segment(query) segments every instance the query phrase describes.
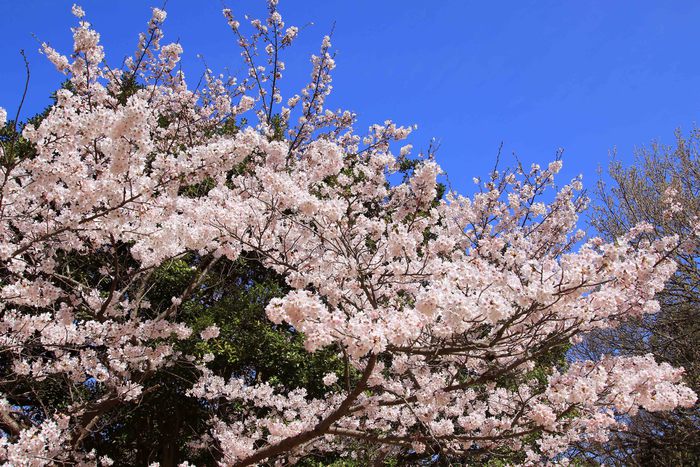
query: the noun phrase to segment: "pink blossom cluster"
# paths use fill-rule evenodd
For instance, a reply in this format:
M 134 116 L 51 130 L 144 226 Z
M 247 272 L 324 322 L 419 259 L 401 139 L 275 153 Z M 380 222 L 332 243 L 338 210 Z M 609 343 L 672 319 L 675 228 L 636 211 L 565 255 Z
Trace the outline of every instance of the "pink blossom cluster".
M 0 260 L 6 273 L 0 287 L 0 350 L 11 362 L 12 377 L 38 381 L 59 375 L 74 385 L 99 384 L 99 396 L 47 411 L 40 422 L 18 422 L 22 406 L 2 400 L 0 417 L 5 435 L 0 442 L 0 459 L 14 465 L 47 465 L 61 461 L 110 465 L 99 453 L 82 451 L 81 444 L 109 410 L 138 403 L 144 394 L 159 390 L 152 377 L 158 369 L 188 361 L 201 376 L 188 395 L 223 407 L 234 404 L 239 408 L 213 414 L 201 444 L 212 440 L 221 452 L 221 465 L 251 465 L 282 458 L 292 461 L 315 451 L 347 452 L 355 439 L 373 443 L 388 452 L 435 450 L 463 457 L 501 447 L 526 450 L 530 465 L 558 457 L 578 440 L 604 440 L 610 428 L 620 429 L 620 415 L 693 405 L 696 396 L 681 382 L 682 370 L 644 358 L 609 357 L 548 369 L 544 378 L 534 370 L 543 356 L 564 349 L 588 330 L 613 326 L 628 317 L 658 310 L 654 297 L 676 266 L 667 258 L 680 239 L 669 238 L 647 243 L 637 241 L 650 226 L 642 225 L 614 243 L 585 238 L 575 225 L 586 203 L 579 178 L 557 190 L 549 203 L 541 202 L 562 162 L 491 174 L 471 197 L 452 192 L 438 199 L 440 168 L 427 153 L 401 184 L 390 183 L 413 146 L 396 146 L 414 130 L 388 121 L 357 136 L 352 112 L 325 109 L 334 61 L 328 37 L 312 60 L 311 84 L 284 102 L 278 85 L 285 67 L 278 55 L 298 35 L 298 28 L 286 27 L 273 1 L 266 21 L 248 20 L 255 33 L 247 38 L 230 9 L 223 12 L 237 39 L 249 72 L 238 80 L 206 72 L 206 88 L 193 90 L 176 67 L 183 49 L 179 44 L 161 45 L 165 12 L 156 8 L 124 70 L 106 67 L 98 35 L 75 6 L 74 50 L 68 57 L 44 45 L 43 52 L 71 80 L 39 126 L 27 125 L 23 135 L 36 147 L 37 155 L 3 168 L 0 204 Z M 194 251 L 202 259 L 196 278 L 219 258 L 234 260 L 243 252 L 255 252 L 267 267 L 282 275 L 292 291 L 266 306 L 271 322 L 288 324 L 304 334 L 306 349 L 336 348 L 349 376 L 324 375 L 328 396 L 312 399 L 304 391 L 219 377 L 207 367 L 208 361 L 175 351 L 177 340 L 218 338 L 216 325 L 197 333 L 178 321 L 178 311 L 189 298 L 191 288 L 165 308 L 153 310 L 145 296 L 154 268 Z M 104 265 L 83 280 L 69 270 L 69 255 L 97 255 Z M 214 130 L 252 110 L 258 125 L 227 133 Z M 134 265 L 126 269 L 109 260 L 126 244 Z M 213 185 L 202 197 L 186 196 L 184 188 L 206 181 Z M 138 80 L 140 87 L 122 100 L 119 95 L 127 79 Z M 287 132 L 275 137 L 274 115 L 279 115 Z M 99 284 L 114 284 L 107 294 Z

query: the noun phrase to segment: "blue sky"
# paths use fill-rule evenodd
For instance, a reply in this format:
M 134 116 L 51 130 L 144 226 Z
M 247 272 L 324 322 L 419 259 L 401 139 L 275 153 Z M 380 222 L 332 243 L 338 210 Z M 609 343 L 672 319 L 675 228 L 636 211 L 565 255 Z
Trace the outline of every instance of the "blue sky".
M 287 24 L 302 27 L 299 41 L 285 56 L 287 90 L 297 90 L 309 74 L 308 58 L 335 22 L 334 45 L 338 56 L 331 107 L 346 108 L 359 113 L 361 126 L 391 118 L 399 123 L 420 125 L 411 142 L 417 148 L 424 147 L 433 136 L 442 143 L 437 157 L 456 189 L 472 191 L 471 177 L 484 174 L 491 168 L 501 141 L 506 164 L 514 152 L 525 162 L 547 163 L 561 146 L 564 150 L 564 179 L 583 173 L 585 186 L 593 186 L 599 166 L 605 166 L 614 147 L 621 159 L 629 161 L 634 147 L 657 140 L 671 144 L 675 127 L 690 128 L 698 121 L 700 96 L 700 62 L 695 55 L 700 39 L 700 1 L 512 1 L 282 0 L 280 8 Z M 54 0 L 0 1 L 0 29 L 4 34 L 0 46 L 0 104 L 13 116 L 23 86 L 24 70 L 18 49 L 27 49 L 32 75 L 24 116 L 40 111 L 49 101 L 48 96 L 62 78 L 37 51 L 39 38 L 64 52 L 70 52 L 71 2 Z M 210 69 L 237 72 L 243 68 L 232 36 L 220 12 L 224 5 L 232 8 L 235 14 L 263 14 L 262 0 L 169 0 L 167 4 L 166 40 L 180 40 L 185 49 L 184 68 L 191 84 L 197 81 L 204 67 L 196 55 L 203 54 Z M 134 50 L 137 33 L 145 28 L 153 3 L 138 1 L 111 2 L 94 0 L 82 2 L 88 18 L 101 33 L 110 63 L 115 65 Z

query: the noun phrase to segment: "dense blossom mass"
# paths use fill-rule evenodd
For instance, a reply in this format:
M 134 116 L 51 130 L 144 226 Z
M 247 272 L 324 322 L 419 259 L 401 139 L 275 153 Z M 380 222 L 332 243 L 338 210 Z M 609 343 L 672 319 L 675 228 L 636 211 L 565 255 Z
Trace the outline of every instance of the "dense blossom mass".
M 412 157 L 412 146 L 400 143 L 414 130 L 387 121 L 358 136 L 353 113 L 325 109 L 334 61 L 328 36 L 312 60 L 310 84 L 292 97 L 283 99 L 279 85 L 285 67 L 279 58 L 299 32 L 285 25 L 273 1 L 266 21 L 250 20 L 225 9 L 224 16 L 240 46 L 249 73 L 237 79 L 206 72 L 203 86 L 189 87 L 178 65 L 183 49 L 179 43 L 162 44 L 165 12 L 156 8 L 132 58 L 121 68 L 108 67 L 99 38 L 76 5 L 73 52 L 67 57 L 44 43 L 42 52 L 68 79 L 42 121 L 25 125 L 22 136 L 34 146 L 35 156 L 10 160 L 10 142 L 3 143 L 0 201 L 0 346 L 3 383 L 31 388 L 57 380 L 71 397 L 66 404 L 35 406 L 10 394 L 0 394 L 0 459 L 12 465 L 80 464 L 107 465 L 120 461 L 83 447 L 116 408 L 138 405 L 145 396 L 161 389 L 153 375 L 162 369 L 187 364 L 199 375 L 186 393 L 211 411 L 207 426 L 189 446 L 192 453 L 211 448 L 221 466 L 292 462 L 314 453 L 348 454 L 360 441 L 385 453 L 402 452 L 467 458 L 502 449 L 522 450 L 524 464 L 564 463 L 572 443 L 604 440 L 611 429 L 623 429 L 626 415 L 692 405 L 697 397 L 681 381 L 683 371 L 646 356 L 542 364 L 551 353 L 563 352 L 588 330 L 613 326 L 628 317 L 657 311 L 654 297 L 676 266 L 667 258 L 683 239 L 646 240 L 650 225 L 640 225 L 613 243 L 585 238 L 575 225 L 586 202 L 578 178 L 547 196 L 562 162 L 501 172 L 476 181 L 477 193 L 470 197 L 439 190 L 441 170 L 429 153 Z M 290 292 L 266 304 L 269 321 L 301 331 L 308 353 L 331 348 L 344 363 L 344 370 L 324 375 L 324 397 L 312 397 L 304 390 L 237 375 L 227 379 L 209 368 L 213 355 L 184 352 L 178 341 L 219 339 L 217 324 L 195 331 L 180 320 L 180 311 L 201 285 L 201 279 L 218 261 L 231 261 L 250 253 L 285 280 Z M 165 306 L 152 307 L 147 294 L 154 269 L 184 255 L 195 255 L 191 284 Z M 98 258 L 83 268 L 73 258 Z

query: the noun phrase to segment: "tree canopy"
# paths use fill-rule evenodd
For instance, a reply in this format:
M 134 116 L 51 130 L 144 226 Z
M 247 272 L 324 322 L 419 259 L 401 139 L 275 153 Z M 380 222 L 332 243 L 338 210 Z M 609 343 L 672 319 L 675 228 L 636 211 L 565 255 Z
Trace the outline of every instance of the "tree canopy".
M 477 192 L 468 198 L 439 184 L 441 170 L 431 151 L 415 154 L 406 140 L 413 128 L 386 121 L 357 134 L 354 113 L 325 108 L 335 64 L 329 36 L 311 59 L 310 83 L 297 94 L 283 99 L 279 86 L 286 65 L 280 59 L 299 31 L 284 24 L 275 0 L 268 3 L 268 18 L 241 21 L 229 10 L 223 10 L 249 70 L 243 77 L 226 77 L 207 70 L 202 85 L 191 89 L 178 67 L 182 45 L 162 42 L 165 11 L 155 8 L 134 54 L 121 68 L 109 67 L 97 34 L 75 5 L 74 51 L 67 57 L 44 43 L 43 52 L 67 78 L 48 111 L 16 132 L 12 121 L 3 129 L 0 198 L 0 424 L 0 458 L 13 465 L 212 464 L 241 466 L 290 462 L 323 463 L 348 458 L 362 463 L 504 462 L 525 464 L 564 463 L 580 443 L 605 441 L 641 409 L 649 413 L 693 406 L 697 396 L 682 380 L 683 370 L 647 355 L 608 354 L 569 362 L 562 355 L 587 332 L 606 329 L 659 310 L 655 297 L 677 268 L 671 257 L 688 243 L 686 236 L 653 235 L 653 224 L 631 224 L 615 240 L 585 239 L 576 222 L 587 204 L 579 178 L 557 188 L 553 181 L 563 162 L 495 171 L 476 182 Z

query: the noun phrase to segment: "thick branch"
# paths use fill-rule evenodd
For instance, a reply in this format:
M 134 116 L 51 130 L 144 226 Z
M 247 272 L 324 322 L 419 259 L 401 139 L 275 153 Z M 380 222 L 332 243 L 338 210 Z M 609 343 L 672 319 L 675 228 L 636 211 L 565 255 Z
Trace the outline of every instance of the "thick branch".
M 310 441 L 327 433 L 332 424 L 348 414 L 353 403 L 366 387 L 367 382 L 373 371 L 376 363 L 376 356 L 372 355 L 369 359 L 361 378 L 353 390 L 340 405 L 337 409 L 316 425 L 314 429 L 286 439 L 259 451 L 253 455 L 234 464 L 234 467 L 242 467 L 256 464 L 265 459 L 276 456 L 289 451 L 300 445 Z

